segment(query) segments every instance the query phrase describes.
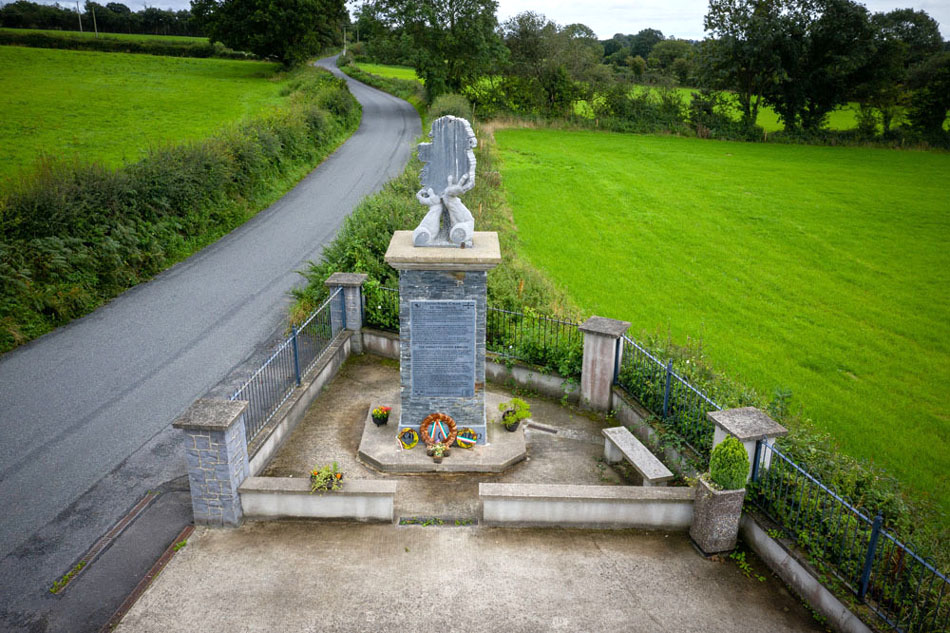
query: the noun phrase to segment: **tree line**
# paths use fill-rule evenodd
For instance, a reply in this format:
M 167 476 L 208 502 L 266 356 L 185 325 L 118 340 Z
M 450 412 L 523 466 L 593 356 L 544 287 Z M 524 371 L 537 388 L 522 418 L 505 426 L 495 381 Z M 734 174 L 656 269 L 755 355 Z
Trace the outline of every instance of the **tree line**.
M 853 0 L 710 0 L 704 23 L 707 38 L 699 42 L 668 37 L 654 28 L 601 40 L 584 24 L 560 25 L 535 12 L 524 12 L 499 24 L 495 0 L 364 0 L 355 10 L 354 28 L 361 43 L 354 51 L 376 61 L 414 66 L 432 97 L 445 92 L 464 92 L 484 115 L 500 111 L 543 116 L 572 116 L 581 101 L 602 118 L 628 118 L 648 110 L 656 121 L 678 118 L 684 122 L 722 123 L 722 112 L 737 104 L 738 135 L 753 137 L 761 104 L 774 109 L 789 136 L 822 134 L 832 111 L 854 101 L 859 104 L 858 123 L 865 136 L 893 137 L 895 122 L 901 120 L 902 132 L 945 145 L 948 136 L 943 127 L 950 107 L 950 51 L 935 22 L 926 12 L 904 9 L 874 14 Z M 676 85 L 700 89 L 689 104 L 676 103 L 678 97 L 661 90 Z M 660 92 L 649 98 L 630 90 L 633 84 L 660 86 Z
M 175 11 L 150 7 L 134 12 L 126 4 L 111 2 L 104 5 L 86 0 L 83 12 L 78 13 L 76 9 L 58 4 L 48 5 L 22 0 L 18 0 L 0 7 L 0 26 L 10 28 L 44 29 L 73 31 L 83 30 L 113 33 L 192 36 L 206 35 L 194 20 L 189 10 Z

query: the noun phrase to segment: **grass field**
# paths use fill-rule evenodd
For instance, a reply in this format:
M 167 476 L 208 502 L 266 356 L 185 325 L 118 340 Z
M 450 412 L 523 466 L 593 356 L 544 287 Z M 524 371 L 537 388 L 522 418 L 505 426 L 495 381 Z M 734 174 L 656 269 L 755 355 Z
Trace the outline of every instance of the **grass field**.
M 365 72 L 388 78 L 392 78 L 406 80 L 421 81 L 413 68 L 402 66 L 386 65 L 366 63 L 360 63 L 356 65 Z
M 101 32 L 97 35 L 102 38 L 139 41 L 150 40 L 173 41 L 206 43 L 209 39 L 202 37 L 163 35 L 112 33 Z M 0 32 L 23 33 L 38 33 L 66 37 L 89 38 L 96 38 L 96 32 L 89 30 L 81 32 L 77 31 L 70 31 L 43 29 L 26 29 L 0 28 Z
M 733 143 L 674 137 L 543 130 L 503 130 L 496 132 L 507 192 L 525 257 L 547 273 L 589 313 L 632 321 L 634 331 L 669 333 L 679 343 L 699 338 L 714 367 L 771 395 L 776 388 L 792 390 L 794 401 L 850 454 L 885 467 L 906 484 L 950 512 L 950 218 L 950 154 L 870 149 Z
M 111 166 L 136 160 L 148 145 L 206 137 L 228 122 L 252 115 L 280 100 L 281 83 L 275 79 L 278 65 L 272 63 L 44 49 L 2 46 L 0 53 L 0 181 L 34 164 L 41 155 L 99 161 Z

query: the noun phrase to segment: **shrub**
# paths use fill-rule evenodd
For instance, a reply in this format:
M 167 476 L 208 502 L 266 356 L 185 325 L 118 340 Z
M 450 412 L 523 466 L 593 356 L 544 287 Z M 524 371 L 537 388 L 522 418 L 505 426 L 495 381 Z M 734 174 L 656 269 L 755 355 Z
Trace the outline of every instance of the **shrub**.
M 465 96 L 453 93 L 445 93 L 438 96 L 431 105 L 429 111 L 430 116 L 433 120 L 447 115 L 451 115 L 468 120 L 472 120 L 472 105 Z
M 712 450 L 710 460 L 710 476 L 712 481 L 726 490 L 738 490 L 744 488 L 748 477 L 750 467 L 747 453 L 741 442 L 733 436 L 728 436 Z

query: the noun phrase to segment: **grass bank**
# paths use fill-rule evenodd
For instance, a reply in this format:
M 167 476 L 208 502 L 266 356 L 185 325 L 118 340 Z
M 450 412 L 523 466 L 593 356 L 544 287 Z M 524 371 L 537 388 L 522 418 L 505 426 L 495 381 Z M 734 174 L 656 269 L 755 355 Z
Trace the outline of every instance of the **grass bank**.
M 278 91 L 285 95 L 279 105 L 219 130 L 207 139 L 150 148 L 142 159 L 114 169 L 94 162 L 47 162 L 24 175 L 0 197 L 0 353 L 89 312 L 126 289 L 150 277 L 220 237 L 281 196 L 357 128 L 361 110 L 344 83 L 327 72 L 307 66 L 282 77 Z M 133 125 L 124 134 L 135 135 Z
M 33 166 L 43 157 L 101 163 L 112 168 L 140 159 L 150 147 L 206 137 L 227 123 L 260 114 L 282 102 L 287 80 L 273 63 L 209 59 L 179 58 L 0 46 L 0 139 L 0 183 Z
M 791 392 L 793 405 L 831 434 L 845 452 L 884 467 L 945 512 L 950 511 L 950 410 L 947 405 L 950 372 L 950 216 L 945 197 L 950 187 L 950 154 L 740 143 L 660 136 L 639 136 L 596 132 L 510 129 L 496 133 L 503 165 L 501 170 L 525 258 L 553 279 L 584 311 L 631 321 L 637 331 L 662 334 L 683 345 L 698 340 L 714 368 L 767 394 Z

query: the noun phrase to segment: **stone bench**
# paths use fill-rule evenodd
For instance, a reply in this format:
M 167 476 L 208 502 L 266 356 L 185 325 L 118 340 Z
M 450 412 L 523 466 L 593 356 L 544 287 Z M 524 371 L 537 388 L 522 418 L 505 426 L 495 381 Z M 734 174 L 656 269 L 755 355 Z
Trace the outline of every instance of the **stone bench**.
M 616 463 L 625 460 L 633 466 L 642 477 L 642 486 L 666 486 L 666 483 L 674 478 L 674 474 L 655 456 L 625 427 L 613 427 L 601 431 L 605 438 L 604 456 L 607 463 Z

